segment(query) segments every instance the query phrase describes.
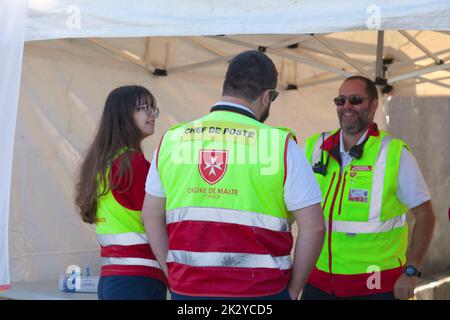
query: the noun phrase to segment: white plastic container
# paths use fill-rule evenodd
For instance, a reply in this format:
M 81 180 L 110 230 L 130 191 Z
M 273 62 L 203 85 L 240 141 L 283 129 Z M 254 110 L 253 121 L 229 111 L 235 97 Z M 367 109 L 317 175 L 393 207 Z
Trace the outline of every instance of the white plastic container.
M 85 276 L 79 275 L 75 274 L 69 275 L 59 275 L 59 290 L 66 292 L 82 292 L 97 293 L 97 291 L 99 280 L 99 276 Z

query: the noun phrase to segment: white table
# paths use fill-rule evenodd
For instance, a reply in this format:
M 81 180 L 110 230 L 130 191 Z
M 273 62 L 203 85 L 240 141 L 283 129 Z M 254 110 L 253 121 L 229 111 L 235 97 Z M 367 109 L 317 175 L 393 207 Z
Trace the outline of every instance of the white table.
M 11 283 L 11 289 L 0 292 L 0 299 L 27 300 L 98 300 L 97 293 L 83 293 L 63 292 L 58 289 L 58 280 L 54 280 L 56 281 L 22 282 Z

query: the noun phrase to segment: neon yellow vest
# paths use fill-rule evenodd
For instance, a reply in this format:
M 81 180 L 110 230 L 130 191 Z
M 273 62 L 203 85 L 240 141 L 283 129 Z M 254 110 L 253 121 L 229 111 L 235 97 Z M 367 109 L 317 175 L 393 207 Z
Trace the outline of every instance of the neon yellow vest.
M 322 206 L 327 226 L 327 232 L 322 251 L 316 266 L 321 271 L 337 274 L 360 274 L 372 272 L 375 265 L 381 271 L 397 268 L 404 264 L 408 238 L 407 233 L 406 216 L 407 208 L 400 201 L 397 196 L 397 182 L 401 153 L 406 144 L 400 140 L 393 138 L 381 130 L 379 136 L 370 136 L 364 147 L 362 159 L 353 159 L 351 163 L 341 170 L 339 163 L 324 150 L 322 159 L 328 159 L 327 175 L 315 174 L 323 195 Z M 306 156 L 313 166 L 320 158 L 322 135 L 316 134 L 306 140 L 305 149 Z M 335 134 L 337 130 L 331 133 Z
M 131 239 L 139 239 L 136 244 L 141 243 L 146 241 L 147 237 L 145 233 L 144 225 L 141 218 L 142 211 L 131 210 L 124 207 L 115 199 L 111 190 L 106 194 L 98 199 L 97 210 L 97 220 L 96 224 L 97 238 L 102 246 L 101 235 L 116 235 L 129 234 Z M 109 173 L 111 166 L 109 166 L 106 171 L 106 187 L 108 187 L 109 181 Z M 119 151 L 116 157 L 126 151 L 126 149 Z M 103 190 L 103 186 L 99 182 L 100 190 Z M 120 241 L 113 244 L 121 245 Z M 130 242 L 130 238 L 124 241 Z M 119 240 L 126 237 L 118 238 Z
M 98 199 L 96 229 L 98 243 L 101 245 L 102 267 L 101 275 L 132 275 L 147 276 L 158 279 L 164 282 L 165 278 L 159 264 L 150 248 L 149 244 L 141 216 L 142 211 L 128 209 L 120 204 L 114 197 L 112 190 L 109 190 L 108 193 Z M 106 169 L 106 187 L 108 187 L 111 164 Z M 117 153 L 117 157 L 128 149 L 124 149 Z M 99 185 L 100 190 L 104 190 L 100 180 Z
M 167 195 L 166 211 L 182 207 L 199 207 L 222 208 L 254 212 L 281 218 L 290 218 L 291 214 L 287 211 L 284 201 L 284 150 L 287 138 L 292 132 L 285 128 L 274 128 L 242 115 L 226 111 L 215 111 L 192 123 L 173 127 L 166 134 L 159 149 L 158 160 L 158 169 L 163 187 Z M 226 170 L 222 178 L 214 184 L 207 182 L 200 173 L 198 161 L 201 150 L 223 150 L 227 151 Z
M 141 216 L 142 212 L 128 209 L 122 206 L 115 198 L 111 190 L 109 192 L 98 200 L 96 230 L 97 234 L 119 234 L 132 232 L 145 235 L 145 231 Z M 110 168 L 108 168 L 106 174 L 106 183 L 108 183 L 108 177 Z

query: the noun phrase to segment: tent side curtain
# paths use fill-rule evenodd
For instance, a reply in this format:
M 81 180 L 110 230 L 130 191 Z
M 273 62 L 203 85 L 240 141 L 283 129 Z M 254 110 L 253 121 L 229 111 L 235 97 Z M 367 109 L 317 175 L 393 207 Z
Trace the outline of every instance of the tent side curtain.
M 0 163 L 0 291 L 9 288 L 10 277 L 9 272 L 9 244 L 8 239 L 10 199 L 10 188 L 11 184 L 15 129 L 18 106 L 21 71 L 22 60 L 26 22 L 27 0 L 7 0 L 0 2 L 0 41 L 0 119 L 2 119 L 2 134 L 0 134 L 0 144 L 2 152 L 2 160 Z
M 274 0 L 243 1 L 237 0 L 221 1 L 199 0 L 190 1 L 178 0 L 160 0 L 156 1 L 138 0 L 124 2 L 117 0 L 49 0 L 45 1 L 29 0 L 28 18 L 26 37 L 26 41 L 63 38 L 163 36 L 261 34 L 301 34 L 338 32 L 358 30 L 450 30 L 450 2 L 446 0 L 399 0 L 395 1 L 351 0 L 343 1 L 325 0 L 309 1 L 287 0 Z

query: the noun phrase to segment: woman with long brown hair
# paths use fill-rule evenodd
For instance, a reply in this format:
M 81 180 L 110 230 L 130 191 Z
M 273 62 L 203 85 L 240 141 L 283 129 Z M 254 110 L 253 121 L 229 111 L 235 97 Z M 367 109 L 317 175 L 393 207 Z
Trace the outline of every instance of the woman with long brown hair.
M 107 97 L 97 133 L 83 160 L 76 189 L 76 204 L 83 221 L 96 225 L 97 239 L 101 247 L 102 267 L 98 290 L 99 300 L 116 299 L 166 299 L 167 281 L 149 245 L 141 218 L 141 213 L 145 192 L 145 183 L 150 164 L 144 157 L 141 146 L 143 140 L 154 133 L 155 120 L 159 115 L 159 110 L 156 106 L 156 100 L 149 90 L 140 86 L 123 86 L 113 90 Z

